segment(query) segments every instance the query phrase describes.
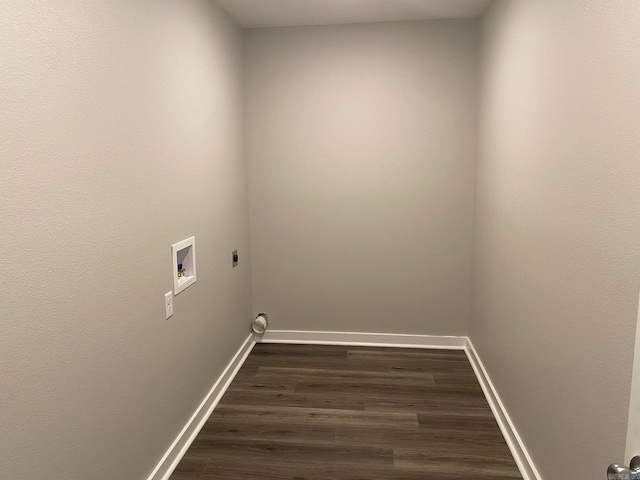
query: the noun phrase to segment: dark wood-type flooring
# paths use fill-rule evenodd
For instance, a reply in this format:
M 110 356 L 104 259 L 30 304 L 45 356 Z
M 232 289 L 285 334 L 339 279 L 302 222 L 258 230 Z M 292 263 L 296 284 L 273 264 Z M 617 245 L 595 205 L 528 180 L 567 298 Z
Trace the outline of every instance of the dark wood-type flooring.
M 457 480 L 465 478 L 480 480 L 522 479 L 471 367 L 463 351 L 329 346 L 257 344 L 237 376 L 173 474 L 170 480 L 208 480 L 217 479 L 240 480 L 323 480 Z

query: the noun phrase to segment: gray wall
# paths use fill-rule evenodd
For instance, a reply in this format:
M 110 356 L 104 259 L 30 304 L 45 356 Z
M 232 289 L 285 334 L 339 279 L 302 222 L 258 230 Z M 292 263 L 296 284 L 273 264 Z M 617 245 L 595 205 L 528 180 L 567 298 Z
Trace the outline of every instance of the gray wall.
M 3 273 L 0 332 L 0 478 L 15 480 L 53 479 L 102 480 L 146 478 L 248 334 L 251 311 L 246 167 L 243 148 L 241 32 L 209 0 L 76 2 L 9 0 L 0 3 L 0 219 L 0 263 Z M 175 317 L 165 322 L 163 294 L 172 289 L 171 244 L 195 234 L 197 240 L 198 282 L 175 298 Z M 231 250 L 241 251 L 240 268 L 231 269 Z
M 640 273 L 640 109 L 640 2 L 504 0 L 496 2 L 483 22 L 481 109 L 475 226 L 471 337 L 544 478 L 602 478 L 607 464 L 623 459 Z
M 254 311 L 267 310 L 276 329 L 444 334 L 468 333 L 476 114 L 477 21 L 464 20 L 248 30 L 246 36 L 247 147 L 249 167 Z
M 559 479 L 558 468 L 570 466 L 575 477 L 592 478 L 623 457 L 640 271 L 640 137 L 637 133 L 640 77 L 640 5 L 636 2 L 498 0 L 484 20 L 473 276 L 470 272 L 476 118 L 476 22 L 452 21 L 256 30 L 247 33 L 244 57 L 241 32 L 208 0 L 68 3 L 10 0 L 0 3 L 0 219 L 0 266 L 6 274 L 0 302 L 0 426 L 0 477 L 13 479 L 145 479 L 245 338 L 251 311 L 248 209 L 252 210 L 254 310 L 270 311 L 274 328 L 454 334 L 467 334 L 472 290 L 470 335 L 544 478 Z M 198 282 L 175 298 L 175 317 L 164 321 L 163 294 L 171 289 L 170 245 L 191 235 L 197 236 Z M 247 132 L 251 190 L 249 195 L 244 154 L 243 87 L 247 95 Z M 230 251 L 240 249 L 240 268 L 230 269 Z

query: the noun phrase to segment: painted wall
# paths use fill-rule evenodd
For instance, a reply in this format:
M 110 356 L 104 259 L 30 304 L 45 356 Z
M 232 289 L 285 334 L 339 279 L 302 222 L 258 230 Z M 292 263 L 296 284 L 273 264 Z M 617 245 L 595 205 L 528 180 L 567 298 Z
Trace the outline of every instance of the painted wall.
M 0 478 L 15 480 L 53 479 L 102 480 L 146 478 L 248 334 L 248 323 L 251 317 L 247 185 L 243 132 L 241 33 L 213 3 L 205 0 L 102 1 L 72 2 L 9 0 L 0 3 L 0 219 L 0 263 L 4 276 L 1 296 L 0 345 L 0 453 Z M 163 294 L 172 289 L 171 244 L 193 235 L 197 238 L 198 282 L 175 298 L 175 316 L 165 322 Z M 231 269 L 231 250 L 240 249 L 240 267 Z
M 480 134 L 477 173 L 471 337 L 544 479 L 604 477 L 607 464 L 623 460 L 640 274 L 640 89 L 640 3 L 636 2 L 498 0 L 483 20 Z
M 468 329 L 476 120 L 477 21 L 464 20 L 248 30 L 246 34 L 246 101 L 253 273 L 252 282 L 254 311 L 268 311 L 274 329 L 445 334 L 466 334 Z

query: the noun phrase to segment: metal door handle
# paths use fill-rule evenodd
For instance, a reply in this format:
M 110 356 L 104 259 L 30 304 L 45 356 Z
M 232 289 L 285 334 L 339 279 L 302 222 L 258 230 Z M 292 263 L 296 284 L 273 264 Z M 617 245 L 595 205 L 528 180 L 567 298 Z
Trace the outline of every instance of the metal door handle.
M 636 456 L 631 459 L 630 467 L 618 464 L 611 464 L 607 469 L 607 480 L 640 480 L 640 456 Z

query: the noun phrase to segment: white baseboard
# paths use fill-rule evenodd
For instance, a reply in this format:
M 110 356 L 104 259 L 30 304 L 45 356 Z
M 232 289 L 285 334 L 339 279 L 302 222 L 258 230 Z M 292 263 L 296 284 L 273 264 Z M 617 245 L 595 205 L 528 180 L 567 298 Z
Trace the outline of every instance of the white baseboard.
M 441 336 L 398 334 L 343 332 L 268 330 L 257 342 L 266 343 L 340 345 L 411 348 L 446 349 L 464 350 L 476 375 L 491 409 L 524 480 L 542 480 L 525 447 L 472 343 L 467 336 Z
M 182 458 L 224 394 L 255 344 L 254 338 L 251 334 L 245 341 L 194 413 L 148 478 L 148 480 L 168 480 Z
M 534 464 L 528 452 L 495 388 L 470 339 L 467 338 L 467 343 L 465 351 L 475 373 L 484 392 L 486 398 L 508 446 L 519 469 L 524 480 L 541 480 L 541 477 Z
M 384 347 L 464 350 L 478 379 L 487 400 L 524 480 L 541 480 L 541 477 L 525 447 L 470 339 L 463 336 L 442 336 L 372 333 L 269 330 L 257 340 L 262 343 L 340 345 Z M 256 343 L 252 334 L 245 341 L 165 454 L 147 480 L 168 480 L 171 475 L 208 418 L 211 414 Z
M 258 341 L 262 343 L 274 343 L 336 345 L 345 345 L 381 347 L 419 348 L 442 349 L 465 349 L 467 337 L 455 336 L 442 336 L 399 334 L 375 333 L 305 331 L 273 330 L 268 330 Z

